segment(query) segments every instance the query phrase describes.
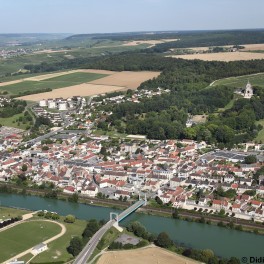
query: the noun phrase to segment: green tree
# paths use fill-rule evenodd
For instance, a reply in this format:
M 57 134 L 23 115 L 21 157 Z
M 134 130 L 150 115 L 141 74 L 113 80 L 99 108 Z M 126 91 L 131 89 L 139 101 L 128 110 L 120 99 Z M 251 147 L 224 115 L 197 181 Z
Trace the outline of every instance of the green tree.
M 67 215 L 64 220 L 66 223 L 74 223 L 76 219 L 74 215 Z
M 26 164 L 23 164 L 21 169 L 23 172 L 27 171 L 28 167 Z
M 70 202 L 77 203 L 79 198 L 78 193 L 73 193 L 75 194 L 71 194 L 73 195 L 69 197 L 68 200 Z
M 257 162 L 257 157 L 254 155 L 248 155 L 250 156 L 246 156 L 244 159 L 245 163 L 248 164 L 252 164 Z
M 172 217 L 175 219 L 179 219 L 179 213 L 178 209 L 175 209 L 173 213 L 172 212 Z
M 171 239 L 170 238 L 167 233 L 163 232 L 161 232 L 158 236 L 156 242 L 157 245 L 161 247 L 166 248 L 170 247 L 173 243 Z
M 81 238 L 79 237 L 73 237 L 70 242 L 70 244 L 67 249 L 68 252 L 74 256 L 77 256 L 81 251 L 83 247 L 83 243 Z
M 159 205 L 162 205 L 163 203 L 161 199 L 157 196 L 156 195 L 155 200 Z

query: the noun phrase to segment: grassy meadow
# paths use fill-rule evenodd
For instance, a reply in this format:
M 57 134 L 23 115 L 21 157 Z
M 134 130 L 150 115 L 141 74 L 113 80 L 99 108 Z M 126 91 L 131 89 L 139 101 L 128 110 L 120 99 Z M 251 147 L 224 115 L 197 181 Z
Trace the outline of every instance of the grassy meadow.
M 244 88 L 249 80 L 253 87 L 256 86 L 258 86 L 264 88 L 264 73 L 260 73 L 260 74 L 247 75 L 236 77 L 232 77 L 218 80 L 214 82 L 213 86 L 220 85 L 224 85 L 239 88 Z

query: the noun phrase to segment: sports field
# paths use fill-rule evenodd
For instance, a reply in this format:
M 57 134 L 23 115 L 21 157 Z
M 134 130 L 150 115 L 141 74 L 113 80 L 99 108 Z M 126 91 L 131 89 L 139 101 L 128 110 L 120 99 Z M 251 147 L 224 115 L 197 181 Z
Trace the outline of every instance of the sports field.
M 33 262 L 36 263 L 47 263 L 56 262 L 65 263 L 71 259 L 72 255 L 68 253 L 66 248 L 69 246 L 70 241 L 73 236 L 77 236 L 81 237 L 81 235 L 87 223 L 86 221 L 82 220 L 76 220 L 76 222 L 72 224 L 65 223 L 60 220 L 65 226 L 67 230 L 65 234 L 59 238 L 53 241 L 48 244 L 48 250 L 40 254 L 34 258 Z
M 9 91 L 7 92 L 11 94 L 18 95 L 23 92 L 30 91 L 39 90 L 48 88 L 52 89 L 56 89 L 75 85 L 79 84 L 84 83 L 90 82 L 107 76 L 106 74 L 102 74 L 85 72 L 73 72 L 75 73 L 66 74 L 46 79 L 43 79 L 39 81 L 28 80 L 24 80 L 18 81 L 15 83 L 4 86 L 0 86 L 0 90 L 5 91 Z
M 4 231 L 0 232 L 0 261 L 1 263 L 6 260 L 9 259 L 18 254 L 60 233 L 61 227 L 55 223 L 43 221 L 31 221 L 29 222 L 24 222 Z
M 119 251 L 107 252 L 102 255 L 99 259 L 97 263 L 98 264 L 134 264 L 135 262 L 138 264 L 153 263 L 164 264 L 162 263 L 171 264 L 195 264 L 199 263 L 199 262 L 168 251 L 157 247 L 147 248 L 132 250 Z
M 235 77 L 232 77 L 218 80 L 214 82 L 213 82 L 212 86 L 220 85 L 224 85 L 231 86 L 237 88 L 244 88 L 249 80 L 252 85 L 254 89 L 254 86 L 259 86 L 264 88 L 264 73 L 259 73 L 257 74 L 247 75 Z

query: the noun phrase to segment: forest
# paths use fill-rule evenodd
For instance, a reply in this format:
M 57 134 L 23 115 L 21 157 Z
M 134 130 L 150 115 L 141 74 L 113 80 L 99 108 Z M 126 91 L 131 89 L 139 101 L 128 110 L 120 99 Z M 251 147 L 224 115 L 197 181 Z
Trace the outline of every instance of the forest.
M 220 108 L 224 108 L 233 98 L 234 87 L 217 86 L 209 87 L 210 82 L 223 77 L 241 75 L 263 70 L 264 65 L 262 61 L 252 61 L 224 63 L 220 62 L 187 61 L 181 60 L 171 61 L 166 58 L 155 65 L 155 59 L 151 66 L 164 69 L 159 77 L 141 84 L 140 89 L 154 90 L 158 87 L 171 90 L 171 93 L 148 99 L 144 99 L 138 104 L 128 102 L 116 105 L 105 106 L 105 110 L 114 112 L 107 120 L 112 125 L 106 128 L 105 123 L 98 124 L 98 127 L 103 129 L 116 129 L 118 132 L 132 134 L 144 134 L 153 139 L 186 138 L 201 140 L 225 146 L 230 146 L 253 139 L 261 128 L 255 126 L 255 121 L 264 118 L 263 113 L 263 93 L 261 89 L 257 87 L 255 89 L 256 96 L 250 100 L 242 99 L 236 100 L 232 108 L 217 115 L 213 114 Z M 185 125 L 189 114 L 193 115 L 202 114 L 209 114 L 208 123 L 188 128 Z M 118 67 L 118 65 L 125 68 L 129 60 L 128 55 L 123 55 L 126 59 L 121 60 L 120 56 L 108 62 L 107 58 L 103 61 L 104 68 Z M 149 67 L 148 60 L 148 55 L 142 61 L 134 55 L 132 59 L 134 63 L 130 61 L 132 65 L 145 69 Z

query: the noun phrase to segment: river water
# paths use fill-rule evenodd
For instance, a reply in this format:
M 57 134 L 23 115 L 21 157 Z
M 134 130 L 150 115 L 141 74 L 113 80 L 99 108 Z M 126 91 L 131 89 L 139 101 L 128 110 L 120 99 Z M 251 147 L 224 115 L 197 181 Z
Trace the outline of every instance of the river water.
M 174 241 L 185 244 L 187 246 L 199 249 L 212 249 L 217 256 L 228 257 L 234 256 L 239 258 L 246 257 L 249 259 L 251 257 L 264 257 L 264 236 L 218 227 L 218 226 L 202 224 L 180 220 L 137 213 L 134 213 L 120 223 L 124 226 L 133 221 L 139 221 L 145 226 L 148 231 L 157 234 L 163 231 L 167 232 Z M 0 194 L 0 205 L 4 206 L 24 208 L 31 210 L 46 210 L 56 212 L 61 215 L 73 214 L 80 219 L 86 219 L 86 220 L 94 218 L 99 220 L 102 219 L 108 220 L 110 212 L 121 212 L 118 210 L 90 205 L 72 203 L 64 201 L 33 196 L 27 196 L 11 194 Z

